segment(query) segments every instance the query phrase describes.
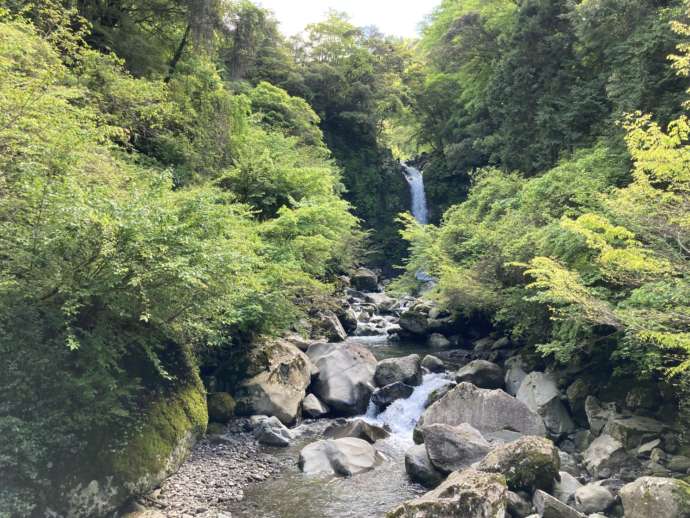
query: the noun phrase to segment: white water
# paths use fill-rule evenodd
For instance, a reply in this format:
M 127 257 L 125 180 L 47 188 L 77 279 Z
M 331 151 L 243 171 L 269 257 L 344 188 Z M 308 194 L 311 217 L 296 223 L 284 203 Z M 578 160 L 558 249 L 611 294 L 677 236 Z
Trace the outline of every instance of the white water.
M 416 220 L 421 224 L 428 224 L 428 214 L 426 198 L 423 175 L 421 171 L 404 163 L 401 163 L 405 170 L 405 177 L 410 186 L 412 202 L 412 213 Z
M 396 400 L 382 412 L 377 414 L 377 407 L 371 401 L 364 419 L 369 422 L 381 426 L 387 425 L 391 432 L 391 437 L 387 440 L 396 443 L 405 449 L 413 444 L 412 434 L 415 426 L 425 409 L 425 404 L 431 392 L 451 382 L 445 374 L 425 374 L 421 385 L 417 386 L 409 398 Z

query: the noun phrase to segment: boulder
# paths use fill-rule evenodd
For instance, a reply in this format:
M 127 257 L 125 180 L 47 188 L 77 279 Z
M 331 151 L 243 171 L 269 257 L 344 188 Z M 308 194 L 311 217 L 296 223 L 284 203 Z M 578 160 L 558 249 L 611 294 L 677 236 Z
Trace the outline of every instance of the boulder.
M 554 480 L 558 477 L 560 462 L 557 449 L 550 440 L 542 437 L 526 436 L 515 441 L 499 446 L 491 451 L 476 465 L 476 469 L 487 472 L 502 473 L 505 477 L 509 488 L 514 491 L 523 490 L 531 492 L 538 488 L 549 491 L 553 488 Z
M 323 473 L 344 476 L 352 476 L 373 469 L 381 460 L 380 455 L 372 445 L 361 439 L 350 437 L 336 439 L 320 440 L 308 445 L 301 450 L 298 465 L 305 474 L 318 474 Z
M 533 496 L 533 503 L 538 513 L 541 518 L 586 518 L 586 516 L 575 509 L 562 502 L 556 498 L 541 490 L 536 490 Z
M 422 427 L 422 431 L 428 456 L 434 467 L 445 474 L 464 468 L 481 459 L 488 453 L 491 447 L 478 430 L 466 423 L 456 426 L 437 423 Z
M 582 485 L 574 476 L 567 472 L 561 471 L 559 475 L 560 480 L 557 480 L 554 486 L 553 494 L 557 499 L 566 504 L 569 504 L 574 497 L 575 493 Z
M 502 388 L 504 385 L 504 372 L 502 368 L 494 363 L 484 360 L 474 360 L 457 371 L 455 378 L 457 382 L 469 382 L 481 388 L 492 389 Z
M 396 382 L 375 390 L 372 395 L 371 400 L 378 408 L 382 410 L 388 407 L 390 404 L 399 399 L 407 399 L 414 391 L 414 387 L 401 382 Z
M 234 415 L 236 403 L 233 397 L 229 393 L 223 392 L 216 392 L 207 395 L 207 400 L 209 421 L 216 423 L 228 423 Z
M 271 446 L 284 447 L 289 446 L 293 438 L 289 429 L 282 424 L 278 418 L 273 416 L 274 417 L 266 417 L 260 421 L 255 428 L 254 433 L 257 440 L 260 444 Z
M 621 442 L 626 449 L 636 449 L 641 445 L 660 436 L 668 427 L 664 423 L 648 417 L 638 416 L 615 416 L 608 420 L 604 427 L 603 432 L 613 437 Z
M 372 271 L 366 268 L 359 268 L 351 275 L 350 280 L 352 286 L 357 290 L 363 292 L 376 292 L 380 291 L 378 283 L 378 276 Z
M 505 516 L 507 504 L 507 491 L 504 479 L 501 475 L 480 472 L 470 469 L 453 473 L 435 489 L 416 499 L 405 502 L 387 514 L 387 518 L 454 518 L 458 517 L 469 518 L 496 518 Z
M 545 429 L 541 418 L 529 409 L 525 404 L 501 390 L 481 389 L 469 383 L 460 383 L 439 400 L 426 409 L 419 422 L 417 427 L 439 423 L 456 426 L 466 422 L 482 433 L 499 431 L 506 429 L 529 435 L 545 435 Z
M 235 396 L 237 403 L 235 412 L 239 415 L 261 415 L 276 416 L 285 424 L 292 424 L 299 415 L 300 405 L 305 396 L 306 389 L 309 385 L 314 367 L 307 356 L 294 345 L 284 340 L 262 343 L 252 353 L 255 358 L 262 358 L 254 361 L 265 369 L 242 383 L 235 392 Z
M 519 494 L 512 491 L 507 491 L 507 506 L 508 516 L 512 518 L 523 518 L 528 516 L 532 513 L 533 509 L 532 503 Z
M 490 351 L 496 341 L 490 337 L 484 337 L 473 342 L 473 349 L 475 353 L 485 353 Z
M 374 305 L 377 312 L 384 313 L 388 313 L 392 310 L 395 305 L 395 300 L 383 293 L 366 293 L 365 296 L 365 300 L 370 303 Z
M 668 469 L 674 472 L 681 473 L 690 473 L 690 457 L 682 455 L 676 455 L 678 456 L 673 456 L 668 460 L 667 465 Z
M 330 410 L 327 405 L 322 402 L 313 394 L 308 394 L 305 398 L 302 403 L 302 411 L 304 415 L 310 418 L 316 419 L 324 416 L 328 414 Z
M 434 349 L 444 349 L 450 347 L 451 343 L 450 340 L 440 333 L 432 333 L 427 339 L 427 347 Z
M 657 477 L 643 477 L 623 486 L 619 493 L 623 506 L 626 518 L 690 518 L 690 484 L 677 479 Z
M 425 408 L 427 408 L 434 403 L 439 400 L 449 392 L 455 385 L 455 384 L 449 381 L 449 382 L 445 384 L 440 387 L 435 389 L 429 394 L 425 403 Z
M 587 417 L 585 411 L 585 402 L 591 390 L 591 384 L 586 381 L 582 378 L 578 378 L 566 388 L 566 394 L 570 408 L 578 422 L 584 425 L 587 423 Z
M 339 419 L 328 427 L 324 432 L 325 438 L 337 439 L 347 437 L 354 437 L 368 442 L 372 444 L 378 440 L 387 438 L 390 434 L 384 428 L 368 423 L 361 419 L 357 419 L 350 421 Z
M 405 468 L 410 479 L 427 487 L 433 487 L 439 484 L 446 477 L 434 467 L 429 458 L 425 445 L 421 444 L 411 447 L 405 454 Z
M 639 385 L 632 388 L 625 397 L 625 406 L 629 409 L 635 412 L 654 412 L 658 410 L 663 403 L 663 398 L 659 390 L 658 384 L 650 384 L 648 385 Z
M 421 362 L 421 366 L 427 370 L 432 373 L 441 373 L 445 371 L 445 365 L 443 361 L 437 357 L 432 355 L 425 355 Z
M 593 396 L 588 396 L 585 401 L 585 411 L 591 432 L 596 436 L 600 434 L 608 421 L 617 415 L 615 403 L 603 403 Z
M 522 382 L 527 375 L 523 361 L 520 356 L 515 356 L 505 360 L 505 367 L 506 369 L 504 381 L 507 392 L 514 396 L 516 395 Z
M 307 353 L 317 367 L 319 372 L 314 381 L 313 386 L 313 393 L 336 414 L 345 415 L 359 415 L 365 412 L 371 395 L 374 389 L 374 374 L 376 370 L 376 359 L 370 351 L 364 347 L 355 344 L 345 343 L 343 344 L 317 344 L 310 347 Z
M 382 387 L 393 383 L 400 382 L 413 386 L 421 385 L 422 381 L 421 361 L 419 355 L 414 354 L 402 357 L 385 359 L 379 362 L 376 367 L 374 379 L 377 386 Z
M 591 483 L 576 489 L 574 496 L 576 509 L 587 514 L 602 512 L 609 508 L 614 503 L 615 498 L 609 489 L 599 484 Z
M 421 304 L 416 304 L 400 315 L 399 324 L 401 329 L 413 335 L 421 336 L 428 334 L 429 321 L 428 317 L 429 307 Z
M 324 338 L 330 342 L 342 342 L 347 338 L 347 334 L 341 322 L 336 314 L 331 311 L 327 310 L 319 313 L 315 328 L 316 332 L 324 336 Z
M 525 403 L 528 408 L 542 416 L 549 432 L 555 435 L 569 433 L 575 430 L 575 425 L 570 416 L 568 411 L 560 399 L 560 393 L 555 379 L 551 374 L 540 372 L 532 372 L 525 377 L 521 384 L 516 397 Z
M 606 434 L 598 437 L 594 440 L 583 454 L 585 467 L 591 475 L 597 478 L 606 478 L 623 466 L 628 461 L 628 456 L 625 451 L 621 442 Z
M 357 315 L 353 309 L 348 307 L 344 307 L 339 309 L 336 314 L 346 334 L 355 333 L 353 332 L 357 329 L 358 323 Z

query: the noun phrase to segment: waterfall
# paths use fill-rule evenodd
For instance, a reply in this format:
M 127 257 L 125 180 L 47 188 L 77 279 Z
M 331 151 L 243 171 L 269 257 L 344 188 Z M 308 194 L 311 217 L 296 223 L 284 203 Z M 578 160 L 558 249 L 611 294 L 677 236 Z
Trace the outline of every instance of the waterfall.
M 412 203 L 411 210 L 414 217 L 421 224 L 428 224 L 428 214 L 423 176 L 422 172 L 415 168 L 407 165 L 403 161 L 402 165 L 405 170 L 405 177 L 410 186 Z

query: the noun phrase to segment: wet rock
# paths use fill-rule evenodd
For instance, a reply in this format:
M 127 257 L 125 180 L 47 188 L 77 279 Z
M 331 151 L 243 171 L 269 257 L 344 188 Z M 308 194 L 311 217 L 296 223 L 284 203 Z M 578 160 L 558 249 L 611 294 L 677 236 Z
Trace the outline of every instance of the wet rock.
M 374 374 L 376 370 L 376 359 L 371 352 L 364 347 L 353 344 L 345 343 L 343 344 L 318 344 L 310 347 L 307 353 L 319 370 L 313 385 L 313 393 L 334 412 L 341 415 L 359 415 L 365 412 L 371 395 L 374 389 Z
M 229 393 L 223 392 L 215 392 L 207 395 L 208 412 L 210 421 L 216 423 L 228 423 L 234 414 L 236 403 L 233 397 Z
M 560 393 L 555 378 L 550 373 L 532 372 L 525 377 L 521 384 L 516 397 L 522 401 L 533 411 L 542 416 L 547 429 L 554 435 L 558 435 L 574 431 L 575 427 L 567 409 L 560 400 Z
M 382 387 L 393 383 L 400 382 L 413 386 L 419 386 L 422 382 L 421 358 L 417 354 L 413 354 L 403 357 L 386 359 L 379 362 L 376 367 L 374 379 L 377 386 Z
M 378 284 L 378 276 L 372 271 L 366 268 L 359 268 L 351 275 L 350 280 L 352 286 L 357 290 L 364 292 L 376 292 L 380 291 Z
M 593 396 L 588 396 L 585 401 L 585 410 L 591 432 L 596 436 L 600 434 L 607 422 L 617 415 L 615 403 L 603 403 Z
M 444 349 L 450 347 L 451 343 L 450 340 L 440 333 L 432 333 L 427 340 L 427 346 L 433 349 Z
M 570 504 L 570 502 L 574 497 L 575 493 L 582 485 L 574 476 L 567 472 L 562 471 L 559 472 L 560 480 L 555 482 L 553 494 L 557 499 L 566 504 Z
M 431 355 L 426 355 L 422 360 L 421 364 L 423 368 L 426 368 L 429 372 L 434 373 L 441 373 L 445 371 L 445 365 L 443 361 L 439 358 L 435 356 Z
M 308 394 L 305 398 L 302 403 L 302 411 L 305 416 L 316 419 L 324 416 L 328 414 L 330 410 L 327 405 L 322 402 L 313 394 Z
M 261 357 L 263 370 L 241 384 L 235 393 L 237 403 L 236 410 L 237 415 L 261 415 L 276 416 L 285 424 L 290 424 L 295 421 L 299 414 L 300 404 L 305 396 L 306 389 L 310 383 L 314 367 L 307 356 L 292 344 L 284 340 L 263 343 L 256 347 L 253 353 L 257 357 Z
M 516 492 L 508 491 L 507 494 L 507 507 L 508 515 L 512 518 L 523 518 L 528 516 L 534 511 L 531 502 Z
M 299 467 L 305 474 L 314 474 L 323 473 L 344 476 L 352 476 L 373 469 L 381 460 L 380 456 L 372 445 L 361 439 L 350 437 L 336 439 L 320 440 L 310 444 L 301 450 L 299 457 Z
M 469 469 L 459 472 L 454 472 L 442 483 L 435 489 L 414 500 L 407 501 L 389 513 L 386 518 L 422 518 L 426 517 L 443 518 L 491 518 L 504 516 L 507 505 L 507 491 L 503 477 L 499 475 L 479 472 L 475 470 Z
M 405 468 L 411 480 L 419 483 L 427 487 L 433 487 L 439 484 L 446 477 L 434 467 L 429 458 L 425 445 L 421 444 L 411 447 L 405 454 Z
M 545 435 L 545 429 L 541 418 L 529 409 L 525 404 L 501 390 L 482 389 L 468 383 L 460 383 L 439 400 L 426 409 L 417 427 L 439 423 L 455 426 L 464 423 L 468 423 L 482 433 L 493 432 L 506 429 L 512 430 L 528 435 Z
M 625 518 L 690 518 L 690 484 L 676 479 L 656 477 L 643 477 L 624 486 L 619 493 L 625 513 Z
M 466 423 L 456 426 L 438 423 L 422 427 L 422 431 L 428 456 L 432 464 L 441 472 L 448 473 L 464 468 L 481 459 L 488 453 L 491 447 L 478 430 Z
M 456 378 L 456 382 L 469 382 L 481 388 L 490 389 L 502 388 L 504 384 L 504 372 L 502 368 L 494 363 L 483 360 L 474 360 L 457 371 Z
M 414 391 L 414 387 L 401 382 L 396 382 L 380 388 L 374 391 L 371 398 L 372 403 L 376 405 L 381 410 L 386 408 L 395 401 L 399 399 L 407 399 Z
M 329 310 L 321 312 L 318 316 L 318 320 L 316 323 L 316 332 L 324 336 L 327 341 L 332 342 L 342 342 L 347 338 L 347 334 L 341 322 L 335 313 Z
M 591 483 L 577 489 L 574 496 L 576 509 L 587 514 L 602 512 L 609 508 L 615 501 L 614 495 L 605 487 L 595 483 Z
M 523 361 L 520 356 L 515 356 L 506 360 L 505 365 L 506 371 L 504 380 L 506 389 L 508 393 L 514 396 L 516 395 L 522 382 L 527 375 Z
M 379 426 L 373 425 L 361 419 L 351 420 L 353 421 L 342 420 L 338 420 L 327 428 L 324 432 L 324 436 L 328 438 L 335 439 L 350 437 L 358 438 L 372 444 L 378 440 L 387 438 L 390 435 L 389 432 Z
M 562 502 L 556 498 L 541 490 L 537 490 L 534 494 L 533 499 L 533 503 L 541 518 L 586 518 L 586 516 L 575 509 Z
M 267 417 L 259 422 L 255 429 L 255 437 L 260 444 L 279 447 L 285 447 L 289 446 L 293 438 L 291 432 L 280 421 L 277 417 Z
M 608 435 L 604 434 L 595 439 L 583 454 L 585 466 L 590 474 L 597 478 L 606 478 L 621 468 L 628 460 L 628 456 L 623 447 L 621 442 Z
M 476 469 L 487 472 L 501 473 L 505 476 L 508 487 L 512 490 L 523 490 L 532 492 L 536 489 L 551 490 L 559 472 L 560 462 L 557 450 L 551 441 L 542 437 L 527 436 L 510 443 L 499 446 L 491 451 L 476 465 Z

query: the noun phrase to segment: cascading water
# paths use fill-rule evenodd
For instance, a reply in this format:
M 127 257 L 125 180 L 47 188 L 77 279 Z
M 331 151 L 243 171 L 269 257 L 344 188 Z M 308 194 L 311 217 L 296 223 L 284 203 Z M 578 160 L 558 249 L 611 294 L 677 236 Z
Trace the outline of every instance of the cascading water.
M 420 224 L 428 224 L 428 214 L 424 184 L 423 173 L 417 169 L 408 165 L 403 162 L 402 165 L 405 170 L 405 177 L 410 186 L 412 203 L 411 209 L 413 215 Z

